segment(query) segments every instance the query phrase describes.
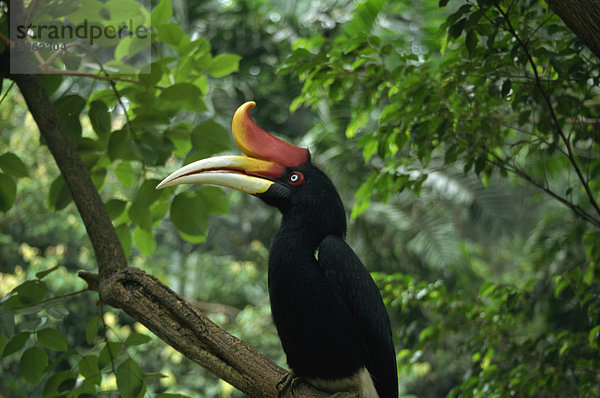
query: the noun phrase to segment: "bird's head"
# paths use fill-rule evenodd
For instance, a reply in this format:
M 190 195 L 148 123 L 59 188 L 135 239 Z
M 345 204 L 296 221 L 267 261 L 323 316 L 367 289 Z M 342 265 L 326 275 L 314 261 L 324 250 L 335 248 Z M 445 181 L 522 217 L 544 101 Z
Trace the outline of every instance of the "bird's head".
M 246 156 L 221 156 L 199 160 L 180 168 L 167 177 L 158 185 L 157 189 L 183 184 L 210 184 L 232 188 L 259 197 L 266 203 L 277 208 L 283 213 L 285 226 L 292 227 L 309 226 L 320 239 L 329 234 L 345 235 L 346 221 L 342 202 L 331 180 L 319 169 L 312 164 L 310 152 L 305 148 L 298 147 L 274 137 L 256 125 L 250 117 L 249 110 L 255 106 L 255 102 L 247 102 L 238 108 L 233 118 L 232 125 L 233 138 L 237 146 Z

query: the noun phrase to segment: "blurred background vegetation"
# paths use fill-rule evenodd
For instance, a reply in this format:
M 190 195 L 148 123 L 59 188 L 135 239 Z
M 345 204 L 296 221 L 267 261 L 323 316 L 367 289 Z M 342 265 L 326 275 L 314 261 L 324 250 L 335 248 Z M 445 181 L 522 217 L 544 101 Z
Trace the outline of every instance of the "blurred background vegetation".
M 269 241 L 278 226 L 278 212 L 243 194 L 205 187 L 193 192 L 207 210 L 191 226 L 183 225 L 171 192 L 148 200 L 143 190 L 185 162 L 234 149 L 231 140 L 213 139 L 229 127 L 233 111 L 247 99 L 258 102 L 252 118 L 262 127 L 311 150 L 315 162 L 331 176 L 345 202 L 350 222 L 348 239 L 378 283 L 391 316 L 402 397 L 588 397 L 600 395 L 599 216 L 585 188 L 599 201 L 600 175 L 600 71 L 598 61 L 541 1 L 392 1 L 308 0 L 286 1 L 245 0 L 161 1 L 171 12 L 155 18 L 180 26 L 185 37 L 214 55 L 236 54 L 227 70 L 183 68 L 186 59 L 201 65 L 204 59 L 159 34 L 152 48 L 156 69 L 143 89 L 185 81 L 194 82 L 202 94 L 201 104 L 169 109 L 157 94 L 146 97 L 139 84 L 117 83 L 138 134 L 126 154 L 115 149 L 128 123 L 108 84 L 91 78 L 45 76 L 54 104 L 76 95 L 84 101 L 75 116 L 80 149 L 112 217 L 131 264 L 153 274 L 204 311 L 220 325 L 285 367 L 285 359 L 270 318 L 266 277 Z M 244 395 L 189 361 L 119 310 L 101 305 L 76 274 L 78 270 L 96 271 L 93 252 L 76 210 L 17 88 L 4 80 L 0 113 L 0 185 L 2 192 L 0 227 L 0 306 L 1 396 L 145 396 L 235 397 Z M 576 174 L 559 131 L 565 132 L 585 175 L 583 181 Z M 141 374 L 143 390 L 128 392 L 123 374 Z M 109 115 L 111 138 L 103 138 L 98 115 Z M 556 125 L 541 90 L 551 96 Z M 149 221 L 134 210 L 138 207 L 153 214 Z M 530 60 L 544 81 L 537 86 Z M 520 47 L 515 33 L 528 40 Z M 91 145 L 105 140 L 101 151 Z M 192 198 L 179 189 L 181 200 Z

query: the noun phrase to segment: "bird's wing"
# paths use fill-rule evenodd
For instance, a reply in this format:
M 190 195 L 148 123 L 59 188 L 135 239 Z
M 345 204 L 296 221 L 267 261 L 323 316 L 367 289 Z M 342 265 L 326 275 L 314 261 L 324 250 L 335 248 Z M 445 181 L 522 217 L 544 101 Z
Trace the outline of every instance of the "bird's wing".
M 380 398 L 398 398 L 398 384 L 394 345 L 392 339 L 390 321 L 377 286 L 360 260 L 354 252 L 341 237 L 330 235 L 321 242 L 318 252 L 318 260 L 321 267 L 331 288 L 340 298 L 344 302 L 351 313 L 361 338 L 361 345 L 366 366 L 372 377 Z

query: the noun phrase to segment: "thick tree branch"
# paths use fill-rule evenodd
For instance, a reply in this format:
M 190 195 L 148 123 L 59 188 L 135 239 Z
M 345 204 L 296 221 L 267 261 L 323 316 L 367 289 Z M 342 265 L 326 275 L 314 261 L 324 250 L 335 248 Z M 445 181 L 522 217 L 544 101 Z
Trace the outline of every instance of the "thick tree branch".
M 277 397 L 278 392 L 276 388 L 277 383 L 286 371 L 246 344 L 228 333 L 212 322 L 208 317 L 152 276 L 136 268 L 127 268 L 112 276 L 110 295 L 104 298 L 105 302 L 116 307 L 120 308 L 147 327 L 160 338 L 189 358 L 252 397 Z M 316 390 L 305 384 L 300 384 L 294 390 L 295 396 L 308 397 L 325 397 L 329 395 Z M 81 277 L 87 281 L 92 290 L 97 284 L 97 275 L 88 273 L 80 273 Z M 291 391 L 286 391 L 281 397 L 292 397 Z

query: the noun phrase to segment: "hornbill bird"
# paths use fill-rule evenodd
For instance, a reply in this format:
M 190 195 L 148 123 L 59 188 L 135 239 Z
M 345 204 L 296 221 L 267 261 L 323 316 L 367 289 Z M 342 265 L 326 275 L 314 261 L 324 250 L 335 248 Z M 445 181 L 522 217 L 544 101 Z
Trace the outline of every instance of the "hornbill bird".
M 156 189 L 183 184 L 210 184 L 228 187 L 259 197 L 266 203 L 279 209 L 282 214 L 281 227 L 271 240 L 268 264 L 268 286 L 272 316 L 291 371 L 280 386 L 280 392 L 297 379 L 301 379 L 324 391 L 335 392 L 353 391 L 363 398 L 398 398 L 398 387 L 395 355 L 389 319 L 377 286 L 357 256 L 344 240 L 347 226 L 344 208 L 340 197 L 330 179 L 319 169 L 312 164 L 308 149 L 295 146 L 270 135 L 255 124 L 250 117 L 249 110 L 255 106 L 255 102 L 247 102 L 238 108 L 233 118 L 232 129 L 234 140 L 239 148 L 246 156 L 220 156 L 201 160 L 187 165 L 171 174 L 158 185 Z

